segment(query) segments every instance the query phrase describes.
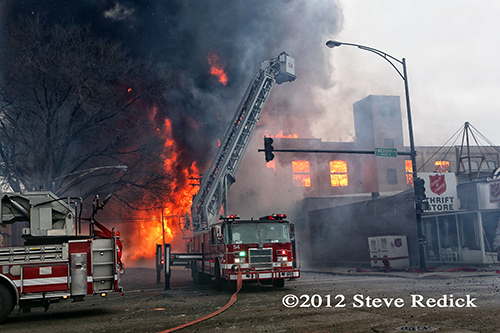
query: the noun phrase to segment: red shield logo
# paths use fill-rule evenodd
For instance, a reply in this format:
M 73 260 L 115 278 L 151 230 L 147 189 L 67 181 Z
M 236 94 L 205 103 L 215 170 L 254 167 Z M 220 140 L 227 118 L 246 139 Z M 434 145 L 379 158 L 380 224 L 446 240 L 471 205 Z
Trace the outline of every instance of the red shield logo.
M 402 239 L 400 238 L 396 238 L 394 241 L 395 246 L 398 248 L 402 246 Z
M 500 183 L 496 182 L 492 184 L 490 184 L 490 189 L 491 197 L 494 199 L 498 199 L 500 196 Z
M 431 175 L 429 176 L 430 182 L 430 190 L 434 193 L 438 195 L 442 194 L 447 190 L 447 186 L 445 180 L 445 175 L 441 175 L 437 174 L 438 175 Z

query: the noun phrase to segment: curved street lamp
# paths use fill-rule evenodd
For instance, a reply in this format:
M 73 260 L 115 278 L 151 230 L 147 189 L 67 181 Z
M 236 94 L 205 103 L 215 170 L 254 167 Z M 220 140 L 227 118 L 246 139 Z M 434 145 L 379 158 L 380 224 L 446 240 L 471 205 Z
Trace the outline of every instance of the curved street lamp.
M 386 60 L 396 71 L 404 81 L 406 105 L 409 131 L 410 152 L 412 167 L 412 184 L 417 179 L 416 154 L 414 143 L 413 129 L 410 104 L 408 80 L 406 66 L 406 61 L 404 57 L 400 60 L 384 52 L 374 48 L 357 44 L 341 42 L 330 40 L 325 43 L 330 48 L 338 47 L 343 45 L 352 46 L 377 54 Z M 419 249 L 420 268 L 424 270 L 426 269 L 424 245 L 423 228 L 421 217 L 422 203 L 417 195 L 416 188 L 414 185 L 414 192 L 416 203 L 416 214 Z M 402 73 L 399 69 L 396 64 L 402 65 Z

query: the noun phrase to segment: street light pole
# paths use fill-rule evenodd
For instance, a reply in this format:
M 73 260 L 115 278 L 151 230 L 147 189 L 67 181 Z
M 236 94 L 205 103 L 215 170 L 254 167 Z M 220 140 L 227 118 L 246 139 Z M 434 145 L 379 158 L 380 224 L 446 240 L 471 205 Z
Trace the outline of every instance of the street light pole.
M 405 89 L 405 97 L 409 130 L 410 152 L 412 167 L 412 184 L 417 177 L 416 154 L 414 140 L 412 120 L 410 104 L 409 89 L 406 65 L 405 57 L 400 60 L 384 52 L 377 49 L 357 44 L 341 42 L 330 40 L 325 43 L 330 48 L 338 47 L 343 45 L 356 47 L 376 54 L 380 56 L 390 63 L 403 80 Z M 420 267 L 422 270 L 426 270 L 425 253 L 424 246 L 423 225 L 421 216 L 422 208 L 422 203 L 417 195 L 415 185 L 414 187 L 414 192 L 415 198 L 417 230 L 418 235 Z M 400 64 L 403 70 L 401 73 L 400 69 L 395 64 Z

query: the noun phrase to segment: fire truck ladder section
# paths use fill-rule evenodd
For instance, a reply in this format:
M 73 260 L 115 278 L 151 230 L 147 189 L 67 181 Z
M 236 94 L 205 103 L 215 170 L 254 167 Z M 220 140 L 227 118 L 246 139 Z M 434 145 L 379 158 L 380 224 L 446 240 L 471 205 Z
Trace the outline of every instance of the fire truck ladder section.
M 199 192 L 194 198 L 191 210 L 194 230 L 203 230 L 215 222 L 222 206 L 226 212 L 227 193 L 228 189 L 235 181 L 235 176 L 242 158 L 246 150 L 257 123 L 261 115 L 274 83 L 290 82 L 295 80 L 294 59 L 284 52 L 277 57 L 263 62 L 261 67 L 250 84 L 227 130 L 209 169 L 205 172 L 200 184 Z

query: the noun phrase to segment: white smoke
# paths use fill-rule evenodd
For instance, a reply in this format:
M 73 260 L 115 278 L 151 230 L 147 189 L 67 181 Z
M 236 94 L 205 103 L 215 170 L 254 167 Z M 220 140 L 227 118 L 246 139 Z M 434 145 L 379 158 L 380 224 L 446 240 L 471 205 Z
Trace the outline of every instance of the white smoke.
M 103 15 L 107 18 L 113 20 L 120 21 L 129 20 L 133 20 L 133 15 L 135 11 L 135 9 L 134 8 L 130 8 L 125 5 L 119 3 L 115 3 L 113 7 L 107 10 L 105 10 Z

